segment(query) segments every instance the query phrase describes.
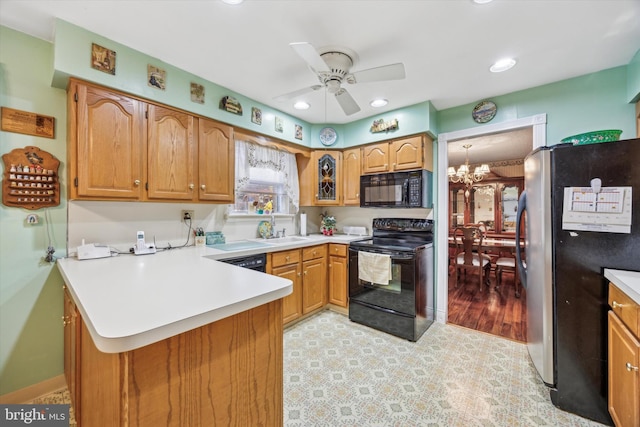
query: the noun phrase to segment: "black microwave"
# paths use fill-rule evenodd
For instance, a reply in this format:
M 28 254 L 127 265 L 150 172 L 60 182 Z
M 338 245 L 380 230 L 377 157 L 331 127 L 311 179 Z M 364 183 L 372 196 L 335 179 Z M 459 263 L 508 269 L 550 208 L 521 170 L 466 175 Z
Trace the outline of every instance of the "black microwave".
M 432 172 L 425 170 L 407 171 L 367 175 L 360 176 L 360 207 L 366 207 L 412 208 L 432 208 Z

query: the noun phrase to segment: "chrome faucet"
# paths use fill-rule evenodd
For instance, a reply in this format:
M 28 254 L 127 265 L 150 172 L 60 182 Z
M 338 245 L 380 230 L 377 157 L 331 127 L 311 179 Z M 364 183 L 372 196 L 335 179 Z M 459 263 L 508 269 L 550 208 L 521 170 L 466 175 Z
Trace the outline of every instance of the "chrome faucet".
M 270 219 L 271 233 L 271 238 L 275 237 L 275 229 L 276 225 L 275 216 L 272 212 Z

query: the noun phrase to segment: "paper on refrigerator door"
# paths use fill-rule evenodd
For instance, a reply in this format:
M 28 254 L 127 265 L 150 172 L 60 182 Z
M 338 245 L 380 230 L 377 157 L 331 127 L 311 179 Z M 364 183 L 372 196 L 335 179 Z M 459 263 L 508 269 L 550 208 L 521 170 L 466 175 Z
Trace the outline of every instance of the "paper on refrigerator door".
M 632 207 L 632 187 L 603 187 L 597 193 L 590 187 L 565 187 L 564 192 L 562 226 L 564 230 L 574 230 L 631 234 Z

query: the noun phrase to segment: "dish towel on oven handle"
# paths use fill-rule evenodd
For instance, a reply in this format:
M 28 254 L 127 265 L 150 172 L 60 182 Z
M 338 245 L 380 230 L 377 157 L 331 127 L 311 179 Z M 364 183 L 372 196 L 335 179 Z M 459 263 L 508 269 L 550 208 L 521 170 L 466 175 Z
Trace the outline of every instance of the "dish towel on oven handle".
M 374 253 L 363 251 L 358 251 L 358 271 L 359 279 L 365 282 L 383 285 L 388 285 L 390 280 L 392 279 L 391 262 L 391 256 L 389 255 Z

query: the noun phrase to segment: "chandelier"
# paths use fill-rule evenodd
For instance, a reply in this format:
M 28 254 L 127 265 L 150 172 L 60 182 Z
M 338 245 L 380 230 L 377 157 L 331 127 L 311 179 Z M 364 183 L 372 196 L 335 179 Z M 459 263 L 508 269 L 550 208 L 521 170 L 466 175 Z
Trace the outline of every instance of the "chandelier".
M 466 149 L 466 156 L 465 163 L 459 167 L 457 172 L 454 167 L 449 167 L 447 173 L 450 181 L 454 183 L 464 183 L 468 190 L 473 184 L 482 180 L 490 171 L 488 164 L 482 164 L 481 166 L 477 166 L 472 173 L 470 172 L 468 155 L 468 151 L 472 144 L 467 144 L 462 147 Z

